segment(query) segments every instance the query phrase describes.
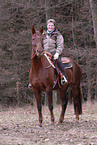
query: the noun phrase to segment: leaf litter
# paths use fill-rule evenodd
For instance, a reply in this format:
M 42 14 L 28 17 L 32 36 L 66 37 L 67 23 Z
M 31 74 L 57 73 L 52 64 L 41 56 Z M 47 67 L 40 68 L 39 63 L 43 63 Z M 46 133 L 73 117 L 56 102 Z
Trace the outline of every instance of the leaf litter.
M 83 113 L 80 117 L 80 118 L 79 122 L 75 122 L 75 117 L 73 113 L 73 105 L 68 105 L 65 116 L 64 121 L 61 125 L 57 125 L 58 120 L 60 115 L 60 109 L 61 109 L 60 105 L 55 105 L 54 108 L 55 121 L 55 125 L 51 125 L 50 120 L 50 114 L 48 109 L 47 106 L 43 106 L 43 126 L 41 127 L 38 126 L 38 115 L 36 105 L 34 107 L 28 106 L 27 106 L 20 108 L 19 107 L 13 108 L 0 108 L 0 144 L 3 145 L 36 145 L 84 145 L 88 144 L 92 145 L 96 145 L 97 141 L 97 110 L 97 101 L 93 104 L 89 102 L 83 104 Z

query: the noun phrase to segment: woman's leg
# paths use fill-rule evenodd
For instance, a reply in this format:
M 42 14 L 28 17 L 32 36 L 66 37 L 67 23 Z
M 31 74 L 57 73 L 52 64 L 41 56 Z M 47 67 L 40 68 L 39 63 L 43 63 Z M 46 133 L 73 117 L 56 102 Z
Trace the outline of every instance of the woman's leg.
M 68 82 L 68 79 L 65 71 L 64 66 L 61 61 L 61 57 L 60 55 L 57 61 L 58 68 L 59 68 L 61 72 L 65 77 Z M 65 80 L 65 82 L 66 82 L 66 81 Z

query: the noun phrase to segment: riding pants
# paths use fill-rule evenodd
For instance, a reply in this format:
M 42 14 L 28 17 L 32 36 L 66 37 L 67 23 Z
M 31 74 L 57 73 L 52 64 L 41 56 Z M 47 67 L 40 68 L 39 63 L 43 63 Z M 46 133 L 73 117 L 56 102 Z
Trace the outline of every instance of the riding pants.
M 64 67 L 64 66 L 61 60 L 61 56 L 58 56 L 60 57 L 56 60 L 58 67 L 63 75 L 65 76 L 67 80 L 68 80 Z

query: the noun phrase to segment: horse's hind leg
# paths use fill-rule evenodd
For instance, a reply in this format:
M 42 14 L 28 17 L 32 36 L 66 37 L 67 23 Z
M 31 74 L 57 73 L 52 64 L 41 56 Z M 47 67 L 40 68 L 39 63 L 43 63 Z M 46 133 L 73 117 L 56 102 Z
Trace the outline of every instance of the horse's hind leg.
M 49 110 L 50 110 L 51 120 L 51 124 L 54 124 L 54 120 L 56 119 L 54 119 L 53 108 L 53 102 L 52 95 L 52 91 L 47 91 L 48 104 Z
M 59 91 L 59 94 L 61 102 L 62 110 L 61 109 L 61 114 L 59 119 L 58 124 L 61 124 L 62 123 L 64 119 L 64 115 L 67 107 L 68 101 L 68 99 L 66 95 L 66 89 L 64 93 L 64 91 Z
M 39 91 L 35 91 L 37 92 L 34 92 L 36 99 L 37 103 L 37 107 L 39 116 L 39 126 L 42 126 L 43 117 L 42 116 L 42 109 L 41 96 Z

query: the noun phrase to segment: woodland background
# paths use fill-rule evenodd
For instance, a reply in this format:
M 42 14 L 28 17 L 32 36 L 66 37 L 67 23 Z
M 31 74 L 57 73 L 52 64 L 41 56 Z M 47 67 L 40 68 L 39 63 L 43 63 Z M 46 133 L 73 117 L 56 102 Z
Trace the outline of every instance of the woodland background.
M 81 68 L 82 72 L 82 76 L 81 85 L 83 97 L 83 101 L 92 100 L 97 100 L 97 90 L 96 86 L 97 82 L 96 74 L 97 66 L 96 67 L 97 61 L 97 0 L 0 0 L 0 104 L 9 105 L 11 104 L 16 105 L 21 105 L 24 103 L 29 103 L 33 104 L 34 99 L 32 91 L 28 89 L 27 85 L 29 81 L 30 59 L 31 51 L 31 29 L 32 23 L 38 31 L 42 25 L 46 29 L 46 22 L 49 18 L 53 18 L 56 20 L 58 28 L 64 37 L 65 44 L 64 48 L 64 55 L 72 58 L 77 61 Z M 68 89 L 69 99 L 72 100 L 71 95 L 71 91 Z

